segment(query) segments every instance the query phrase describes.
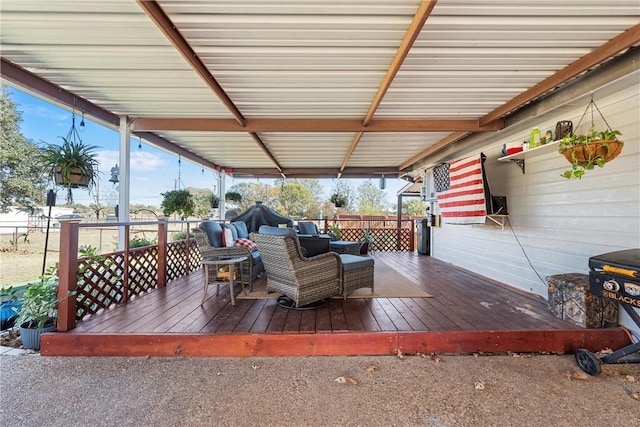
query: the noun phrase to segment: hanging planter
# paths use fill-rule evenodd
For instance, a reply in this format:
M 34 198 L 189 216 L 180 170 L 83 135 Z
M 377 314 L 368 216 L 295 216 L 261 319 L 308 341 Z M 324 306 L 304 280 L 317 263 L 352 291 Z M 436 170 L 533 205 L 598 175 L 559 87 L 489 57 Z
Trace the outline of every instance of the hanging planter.
M 345 195 L 341 193 L 335 193 L 331 195 L 330 201 L 337 207 L 335 208 L 340 208 L 347 205 L 347 199 Z
M 62 145 L 49 144 L 42 149 L 38 155 L 38 159 L 43 168 L 50 176 L 54 183 L 67 189 L 67 203 L 72 205 L 73 201 L 72 189 L 77 188 L 87 188 L 90 192 L 96 186 L 97 182 L 99 164 L 95 152 L 97 147 L 83 143 L 79 136 L 75 127 L 75 115 L 72 118 L 72 125 L 67 137 L 60 137 L 63 141 Z
M 218 196 L 217 195 L 212 193 L 209 197 L 210 205 L 212 209 L 216 209 L 219 208 L 219 204 L 220 200 Z
M 55 168 L 55 185 L 68 186 L 72 188 L 88 187 L 92 177 L 92 174 L 84 173 L 82 169 L 74 167 L 67 170 L 65 175 L 64 169 L 61 165 Z
M 621 136 L 621 132 L 617 130 L 612 130 L 592 98 L 578 124 L 577 128 L 587 112 L 591 109 L 592 123 L 587 135 L 566 134 L 560 142 L 558 150 L 567 160 L 573 167 L 562 174 L 563 178 L 576 178 L 580 179 L 588 170 L 592 170 L 597 166 L 601 168 L 608 162 L 616 158 L 622 151 L 624 142 L 617 139 Z M 593 120 L 593 110 L 594 106 L 608 128 L 603 131 L 596 130 Z
M 565 149 L 563 154 L 570 163 L 577 161 L 578 165 L 584 167 L 591 163 L 597 162 L 597 159 L 603 159 L 605 163 L 611 161 L 622 152 L 623 142 L 609 139 L 591 143 L 584 145 L 578 145 Z

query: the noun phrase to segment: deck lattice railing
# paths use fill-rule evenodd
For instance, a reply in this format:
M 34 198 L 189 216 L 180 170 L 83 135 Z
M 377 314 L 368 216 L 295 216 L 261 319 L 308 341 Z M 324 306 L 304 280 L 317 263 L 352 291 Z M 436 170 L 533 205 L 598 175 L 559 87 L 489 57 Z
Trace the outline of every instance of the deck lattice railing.
M 194 239 L 167 242 L 168 221 L 161 217 L 157 223 L 135 223 L 135 225 L 158 224 L 158 245 L 130 249 L 128 245 L 131 223 L 119 223 L 110 225 L 123 228 L 125 236 L 125 246 L 123 250 L 86 258 L 77 258 L 79 228 L 104 227 L 104 224 L 81 224 L 79 219 L 61 219 L 60 261 L 58 294 L 60 301 L 58 305 L 58 331 L 67 331 L 75 328 L 76 321 L 97 313 L 116 304 L 126 303 L 129 299 L 143 295 L 153 289 L 166 286 L 167 282 L 188 274 L 200 267 L 201 257 Z M 386 220 L 368 220 L 364 221 L 352 220 L 332 220 L 334 224 L 339 223 L 341 228 L 341 239 L 349 241 L 361 241 L 365 230 L 369 231 L 373 239 L 372 251 L 412 251 L 414 246 L 414 220 L 403 220 L 398 222 Z M 180 222 L 189 235 L 190 222 Z M 325 230 L 330 225 L 325 221 Z
M 364 236 L 364 230 L 367 230 L 372 238 L 374 244 L 368 248 L 372 251 L 413 251 L 415 247 L 414 231 L 415 229 L 415 220 L 411 219 L 394 220 L 382 219 L 336 219 L 332 220 L 326 220 L 324 224 L 324 230 L 329 231 L 330 226 L 337 225 L 341 230 L 340 240 L 360 242 Z
M 190 273 L 200 266 L 201 257 L 194 239 L 167 242 L 167 230 L 168 222 L 163 218 L 157 223 L 158 229 L 158 244 L 136 248 L 128 248 L 130 224 L 122 223 L 113 225 L 123 228 L 125 235 L 125 250 L 77 259 L 79 227 L 104 227 L 104 224 L 80 224 L 78 219 L 61 220 L 60 262 L 58 294 L 60 301 L 58 305 L 58 331 L 66 331 L 74 328 L 76 321 L 120 303 L 124 303 L 153 289 L 166 286 L 167 282 Z M 187 229 L 187 235 L 190 224 L 181 222 Z

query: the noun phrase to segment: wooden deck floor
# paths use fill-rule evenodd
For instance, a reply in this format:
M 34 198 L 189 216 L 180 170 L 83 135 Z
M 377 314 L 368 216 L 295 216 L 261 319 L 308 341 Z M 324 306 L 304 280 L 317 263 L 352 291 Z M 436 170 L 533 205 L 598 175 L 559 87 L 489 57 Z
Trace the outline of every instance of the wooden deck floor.
M 426 256 L 405 252 L 375 253 L 376 261 L 387 263 L 422 287 L 432 298 L 333 299 L 327 306 L 314 310 L 297 311 L 280 308 L 273 299 L 237 300 L 235 307 L 230 304 L 228 287 L 221 287 L 219 296 L 210 297 L 201 307 L 203 275 L 201 270 L 174 281 L 164 289 L 155 290 L 124 305 L 118 306 L 82 322 L 72 332 L 48 334 L 42 338 L 42 355 L 101 355 L 158 356 L 191 355 L 197 356 L 378 354 L 414 353 L 534 351 L 571 352 L 580 347 L 596 351 L 605 347 L 620 348 L 629 342 L 626 333 L 620 328 L 587 330 L 551 316 L 543 298 L 485 278 Z

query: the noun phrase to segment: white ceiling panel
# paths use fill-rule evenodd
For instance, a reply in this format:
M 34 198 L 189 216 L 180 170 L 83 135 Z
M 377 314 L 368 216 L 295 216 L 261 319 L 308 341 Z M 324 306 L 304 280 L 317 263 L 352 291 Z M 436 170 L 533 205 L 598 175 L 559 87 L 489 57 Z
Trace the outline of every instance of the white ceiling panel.
M 432 10 L 421 0 L 166 0 L 138 2 L 131 0 L 1 0 L 0 5 L 0 37 L 3 65 L 2 80 L 72 109 L 70 97 L 85 99 L 104 122 L 115 124 L 119 115 L 129 116 L 136 131 L 145 132 L 149 140 L 201 163 L 239 169 L 245 175 L 280 175 L 282 171 L 335 171 L 353 169 L 375 176 L 383 169 L 404 173 L 399 168 L 434 145 L 470 126 L 463 119 L 474 123 L 507 105 L 510 112 L 499 115 L 501 119 L 588 70 L 573 72 L 579 59 L 604 51 L 609 41 L 631 33 L 610 56 L 621 55 L 640 42 L 640 6 L 637 0 L 523 0 L 438 0 Z M 517 105 L 509 104 L 547 79 L 559 79 L 547 92 L 534 93 Z M 162 120 L 166 127 L 139 130 L 134 126 L 145 118 Z M 425 125 L 420 132 L 406 129 L 412 120 Z M 449 123 L 446 133 L 437 125 L 440 120 Z M 265 128 L 248 128 L 258 119 Z M 206 123 L 195 119 L 219 119 Z M 600 63 L 611 59 L 603 54 Z

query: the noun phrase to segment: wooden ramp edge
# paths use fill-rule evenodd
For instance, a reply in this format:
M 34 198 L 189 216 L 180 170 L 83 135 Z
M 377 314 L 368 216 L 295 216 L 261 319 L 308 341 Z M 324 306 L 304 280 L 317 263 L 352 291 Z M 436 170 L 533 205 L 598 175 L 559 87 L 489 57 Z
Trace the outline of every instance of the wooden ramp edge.
M 41 337 L 41 355 L 46 356 L 110 356 L 133 357 L 231 357 L 276 356 L 395 355 L 399 351 L 405 354 L 428 353 L 481 353 L 529 352 L 574 353 L 579 347 L 595 352 L 608 348 L 614 351 L 631 343 L 628 333 L 622 328 L 601 329 L 473 331 L 427 332 L 300 333 L 258 334 L 123 334 L 47 333 Z

